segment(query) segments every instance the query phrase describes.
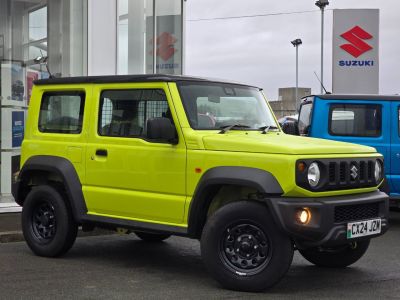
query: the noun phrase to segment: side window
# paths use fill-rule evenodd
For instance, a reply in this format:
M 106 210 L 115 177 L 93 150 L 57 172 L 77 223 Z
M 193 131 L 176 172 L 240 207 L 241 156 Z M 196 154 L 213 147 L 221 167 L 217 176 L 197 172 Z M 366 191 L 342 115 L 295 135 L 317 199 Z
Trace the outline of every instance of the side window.
M 143 90 L 113 90 L 103 91 L 101 95 L 100 102 L 98 132 L 101 136 L 124 137 L 146 137 L 147 120 L 152 118 L 163 117 L 170 118 L 172 123 L 172 118 L 164 91 L 160 89 L 145 89 Z
M 76 134 L 81 133 L 84 109 L 85 95 L 83 92 L 47 92 L 43 94 L 41 103 L 38 128 L 40 132 L 49 133 L 53 133 Z
M 382 114 L 380 105 L 358 104 L 335 104 L 330 106 L 329 123 L 329 133 L 332 135 L 350 136 L 369 137 L 377 137 L 381 135 Z

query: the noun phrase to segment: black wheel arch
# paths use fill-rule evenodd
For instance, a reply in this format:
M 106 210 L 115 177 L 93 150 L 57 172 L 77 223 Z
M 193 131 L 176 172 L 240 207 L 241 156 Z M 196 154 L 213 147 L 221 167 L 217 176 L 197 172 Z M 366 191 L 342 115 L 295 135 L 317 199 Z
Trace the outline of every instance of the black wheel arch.
M 31 179 L 40 176 L 44 178 L 54 175 L 61 179 L 66 193 L 66 197 L 70 204 L 75 221 L 81 223 L 83 217 L 87 212 L 87 208 L 84 199 L 81 182 L 73 164 L 67 159 L 62 157 L 43 155 L 31 156 L 24 164 L 20 172 L 16 183 L 12 192 L 15 200 L 21 207 L 30 189 Z
M 234 185 L 252 188 L 260 192 L 266 199 L 269 196 L 279 196 L 284 193 L 278 181 L 270 172 L 256 168 L 229 166 L 223 166 L 210 169 L 205 172 L 198 183 L 191 202 L 189 210 L 188 223 L 188 236 L 195 238 L 199 238 L 207 218 L 207 213 L 214 196 L 218 191 L 221 186 L 228 185 Z

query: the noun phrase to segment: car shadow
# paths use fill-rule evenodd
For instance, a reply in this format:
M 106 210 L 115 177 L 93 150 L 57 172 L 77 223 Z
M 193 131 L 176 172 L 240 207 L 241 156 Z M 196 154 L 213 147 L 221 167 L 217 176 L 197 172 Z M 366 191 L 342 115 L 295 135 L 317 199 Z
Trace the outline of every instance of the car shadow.
M 215 289 L 222 291 L 221 287 L 211 278 L 202 262 L 198 241 L 175 237 L 159 243 L 150 243 L 139 240 L 131 235 L 125 236 L 114 235 L 102 237 L 79 239 L 73 249 L 63 258 L 71 263 L 76 260 L 89 265 L 93 264 L 112 265 L 114 269 L 132 270 L 132 272 L 139 272 L 144 269 L 147 274 L 151 273 L 156 276 L 165 274 L 179 281 L 194 282 L 203 289 Z M 345 269 L 331 269 L 315 267 L 303 259 L 297 252 L 294 261 L 286 276 L 275 286 L 267 291 L 269 294 L 282 295 L 289 295 L 316 290 L 333 293 L 350 284 L 365 281 L 373 275 L 373 270 L 361 268 L 356 265 Z

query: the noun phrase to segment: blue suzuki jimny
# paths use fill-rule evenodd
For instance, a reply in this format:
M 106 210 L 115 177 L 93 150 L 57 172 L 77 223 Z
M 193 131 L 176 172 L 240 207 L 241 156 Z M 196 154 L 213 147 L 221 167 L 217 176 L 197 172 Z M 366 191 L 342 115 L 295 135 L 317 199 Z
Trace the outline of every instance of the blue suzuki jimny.
M 380 189 L 391 195 L 391 206 L 400 208 L 400 96 L 362 95 L 341 95 L 327 94 L 325 95 L 314 95 L 303 98 L 301 103 L 297 128 L 297 134 L 314 137 L 361 144 L 371 146 L 377 149 L 384 157 L 384 164 L 386 177 L 386 181 Z

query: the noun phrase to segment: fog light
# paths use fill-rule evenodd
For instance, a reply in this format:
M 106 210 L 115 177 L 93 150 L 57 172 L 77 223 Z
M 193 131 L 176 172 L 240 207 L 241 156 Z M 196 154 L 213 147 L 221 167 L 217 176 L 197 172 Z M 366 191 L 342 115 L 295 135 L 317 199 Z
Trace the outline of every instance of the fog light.
M 311 213 L 309 209 L 307 208 L 300 208 L 302 209 L 298 209 L 296 213 L 296 221 L 301 224 L 304 225 L 308 224 L 310 222 L 311 218 Z

